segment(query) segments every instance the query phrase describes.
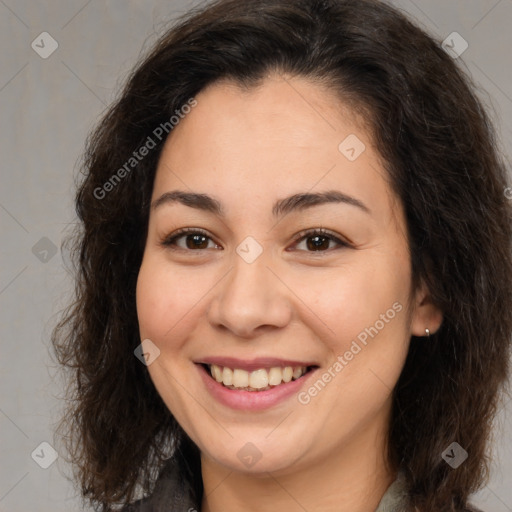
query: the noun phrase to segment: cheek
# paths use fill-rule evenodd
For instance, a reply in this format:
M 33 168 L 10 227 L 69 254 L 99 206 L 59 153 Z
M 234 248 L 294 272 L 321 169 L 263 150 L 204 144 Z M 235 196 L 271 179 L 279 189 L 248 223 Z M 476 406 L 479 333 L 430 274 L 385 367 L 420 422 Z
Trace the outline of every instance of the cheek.
M 324 387 L 328 392 L 323 392 L 323 384 L 314 382 L 301 397 L 304 403 L 310 400 L 312 415 L 320 416 L 326 411 L 330 411 L 330 427 L 335 431 L 342 425 L 350 429 L 347 419 L 353 417 L 355 422 L 369 420 L 389 398 L 390 392 L 399 377 L 408 349 L 407 320 L 405 312 L 409 281 L 408 267 L 401 262 L 379 257 L 345 271 L 333 273 L 326 289 L 312 282 L 307 285 L 312 293 L 313 309 L 323 324 L 329 328 L 323 342 L 329 353 L 323 371 L 317 379 L 326 378 L 329 383 Z
M 378 322 L 381 326 L 380 316 L 391 309 L 386 319 L 392 315 L 393 320 L 386 324 L 386 330 L 391 331 L 390 326 L 394 323 L 393 330 L 403 327 L 402 321 L 397 322 L 393 321 L 404 316 L 397 313 L 393 306 L 397 301 L 405 308 L 409 278 L 407 266 L 380 259 L 380 263 L 369 258 L 364 264 L 359 264 L 329 274 L 329 279 L 314 279 L 305 281 L 302 276 L 302 295 L 306 304 L 311 305 L 311 309 L 323 324 L 332 350 L 340 351 L 363 331 Z
M 137 313 L 142 338 L 148 338 L 158 344 L 173 333 L 173 326 L 177 325 L 178 320 L 186 314 L 186 310 L 190 309 L 185 287 L 179 287 L 180 279 L 175 273 L 171 274 L 162 263 L 150 256 L 144 258 L 138 276 L 136 292 Z
M 149 339 L 160 349 L 160 356 L 147 368 L 156 389 L 166 404 L 169 410 L 180 420 L 186 422 L 186 416 L 183 416 L 189 405 L 183 398 L 181 390 L 183 385 L 188 385 L 187 380 L 191 377 L 190 362 L 185 358 L 177 357 L 182 351 L 187 339 L 187 335 L 191 328 L 193 305 L 197 303 L 197 297 L 192 295 L 190 288 L 184 289 L 177 284 L 182 278 L 169 264 L 150 253 L 145 255 L 137 278 L 136 297 L 137 312 L 141 340 Z
M 144 257 L 137 279 L 136 298 L 137 310 L 141 339 L 149 338 L 164 352 L 170 352 L 180 350 L 185 345 L 188 335 L 196 324 L 204 315 L 204 307 L 209 292 L 215 284 L 215 276 L 209 270 L 201 271 L 197 268 L 185 267 L 181 268 L 171 264 L 160 255 L 149 251 Z
M 151 339 L 160 338 L 159 331 L 163 331 L 165 327 L 162 325 L 162 311 L 166 309 L 174 310 L 173 305 L 168 295 L 163 293 L 165 289 L 165 283 L 159 278 L 160 274 L 155 266 L 151 265 L 145 257 L 139 271 L 136 290 L 136 301 L 138 318 L 141 334 L 141 338 L 149 338 Z

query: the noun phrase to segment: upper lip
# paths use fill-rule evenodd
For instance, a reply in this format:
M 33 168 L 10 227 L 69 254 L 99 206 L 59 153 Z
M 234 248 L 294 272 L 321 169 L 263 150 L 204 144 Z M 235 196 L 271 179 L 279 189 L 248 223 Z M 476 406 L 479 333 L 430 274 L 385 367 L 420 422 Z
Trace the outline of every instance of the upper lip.
M 313 362 L 284 359 L 269 357 L 260 357 L 249 360 L 230 357 L 214 356 L 212 357 L 206 357 L 196 361 L 195 362 L 199 364 L 214 364 L 223 367 L 227 367 L 233 369 L 242 369 L 248 371 L 253 371 L 264 368 L 280 367 L 284 367 L 288 366 L 293 367 L 301 367 L 318 366 Z

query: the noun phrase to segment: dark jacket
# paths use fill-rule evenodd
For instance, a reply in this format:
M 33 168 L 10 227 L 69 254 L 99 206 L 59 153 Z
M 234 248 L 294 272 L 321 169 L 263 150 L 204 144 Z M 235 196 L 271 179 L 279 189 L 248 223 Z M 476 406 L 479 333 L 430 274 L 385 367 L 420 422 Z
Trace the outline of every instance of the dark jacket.
M 184 477 L 185 469 L 180 463 L 173 458 L 165 465 L 157 480 L 154 490 L 151 496 L 144 498 L 124 507 L 120 512 L 201 512 L 201 498 L 199 493 L 193 489 L 188 479 Z M 411 512 L 408 502 L 405 475 L 400 471 L 396 480 L 392 483 L 383 496 L 375 512 Z M 468 508 L 466 512 L 482 512 L 479 508 Z

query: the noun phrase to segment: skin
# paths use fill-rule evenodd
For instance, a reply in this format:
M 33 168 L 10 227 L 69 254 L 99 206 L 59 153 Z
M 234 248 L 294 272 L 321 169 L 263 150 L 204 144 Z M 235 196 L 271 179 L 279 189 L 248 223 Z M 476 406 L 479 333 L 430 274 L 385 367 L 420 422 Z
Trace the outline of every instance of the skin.
M 137 303 L 141 340 L 149 338 L 161 352 L 148 368 L 152 381 L 170 411 L 201 450 L 202 474 L 205 490 L 201 511 L 301 511 L 372 512 L 397 474 L 385 459 L 392 393 L 405 361 L 411 335 L 425 336 L 425 328 L 435 333 L 443 317 L 431 301 L 424 285 L 411 294 L 411 268 L 403 210 L 386 180 L 386 172 L 362 120 L 329 90 L 305 78 L 268 75 L 259 87 L 243 90 L 230 82 L 217 82 L 197 94 L 197 106 L 173 129 L 164 147 L 156 172 L 152 200 L 175 189 L 209 194 L 221 202 L 226 214 L 225 218 L 178 203 L 167 203 L 151 209 L 145 250 L 137 285 Z M 373 325 L 398 301 L 403 307 L 306 406 L 294 396 L 267 410 L 255 412 L 234 410 L 215 401 L 206 389 L 193 361 L 208 356 L 231 356 L 246 359 L 262 356 L 315 361 L 324 373 L 346 351 L 361 332 Z M 371 213 L 345 203 L 325 204 L 290 213 L 277 220 L 271 215 L 274 201 L 298 192 L 319 192 L 334 189 L 361 200 Z M 323 227 L 352 245 L 348 248 L 323 238 L 317 251 L 311 238 L 296 239 L 302 230 Z M 160 243 L 177 230 L 186 227 L 203 229 L 209 234 L 197 250 L 189 234 L 175 241 L 175 250 Z M 339 143 L 354 133 L 367 147 L 354 162 L 338 150 Z M 264 249 L 257 259 L 249 265 L 235 249 L 249 235 Z M 248 469 L 236 454 L 249 441 L 262 453 L 259 461 Z

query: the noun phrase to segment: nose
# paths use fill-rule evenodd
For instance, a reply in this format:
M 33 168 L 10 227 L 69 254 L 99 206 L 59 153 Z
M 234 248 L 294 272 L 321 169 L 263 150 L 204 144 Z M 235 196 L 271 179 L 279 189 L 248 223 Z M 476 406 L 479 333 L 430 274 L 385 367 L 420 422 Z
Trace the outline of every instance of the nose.
M 270 267 L 267 260 L 262 255 L 250 264 L 236 254 L 233 267 L 215 288 L 216 294 L 212 300 L 207 314 L 210 324 L 216 328 L 228 330 L 235 336 L 241 338 L 252 338 L 265 331 L 285 327 L 289 322 L 292 315 L 291 302 L 288 289 L 276 270 Z

